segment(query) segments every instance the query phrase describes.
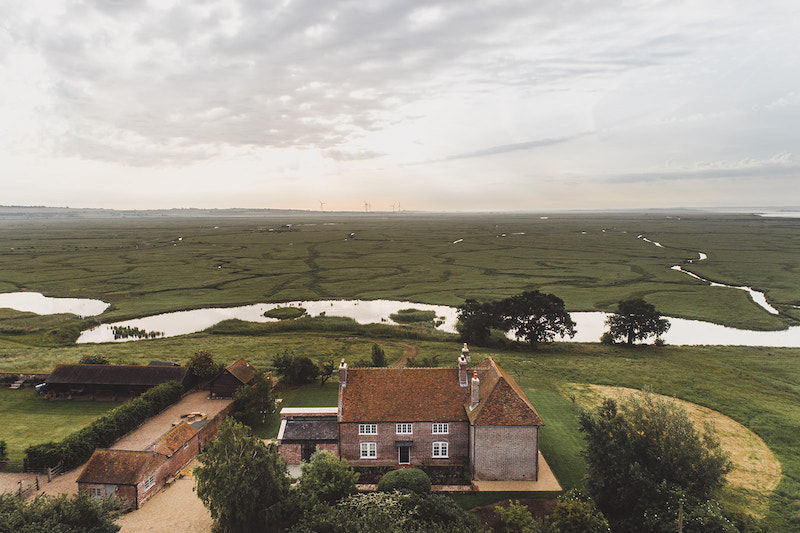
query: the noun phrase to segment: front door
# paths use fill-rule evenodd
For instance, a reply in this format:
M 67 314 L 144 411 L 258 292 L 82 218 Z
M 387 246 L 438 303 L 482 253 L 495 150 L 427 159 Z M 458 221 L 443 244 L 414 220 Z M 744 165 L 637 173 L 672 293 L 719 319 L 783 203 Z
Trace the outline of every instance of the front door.
M 301 446 L 301 460 L 304 462 L 309 462 L 313 453 L 316 451 L 316 445 L 313 443 L 303 443 Z
M 410 446 L 398 446 L 398 455 L 399 459 L 398 460 L 399 464 L 410 464 Z

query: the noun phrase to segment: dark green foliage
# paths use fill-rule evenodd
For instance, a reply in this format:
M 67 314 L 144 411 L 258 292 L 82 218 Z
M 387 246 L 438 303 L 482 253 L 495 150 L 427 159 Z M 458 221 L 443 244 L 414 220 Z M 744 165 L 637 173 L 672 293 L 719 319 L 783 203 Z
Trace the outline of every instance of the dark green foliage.
M 291 350 L 284 350 L 273 358 L 272 365 L 278 375 L 289 385 L 300 385 L 315 381 L 320 371 L 316 364 L 308 357 L 295 355 Z
M 279 454 L 275 445 L 266 445 L 259 439 L 249 435 L 246 426 L 229 418 L 223 421 L 215 438 L 207 444 L 205 451 L 198 458 L 201 464 L 193 470 L 197 483 L 197 495 L 209 509 L 219 531 L 233 533 L 263 532 L 265 515 L 271 515 L 287 497 L 289 492 L 289 481 L 286 471 L 286 466 Z
M 86 354 L 79 360 L 79 364 L 90 364 L 105 365 L 109 364 L 109 360 L 105 357 L 101 355 L 93 354 Z
M 554 511 L 546 520 L 558 533 L 610 533 L 609 523 L 590 498 L 575 490 L 570 490 L 560 497 Z
M 306 309 L 297 307 L 276 307 L 265 312 L 264 316 L 268 318 L 272 318 L 280 320 L 295 319 L 300 317 L 306 314 Z
M 313 454 L 309 463 L 303 465 L 301 477 L 297 489 L 300 493 L 301 499 L 307 502 L 320 502 L 326 504 L 333 504 L 345 497 L 357 492 L 356 486 L 359 476 L 345 460 L 336 457 L 326 451 L 318 451 Z
M 411 367 L 437 367 L 440 365 L 439 354 L 433 354 L 435 355 L 426 356 L 422 357 L 418 356 L 412 359 L 410 359 L 406 362 L 406 366 Z
M 173 380 L 153 387 L 138 397 L 130 400 L 113 409 L 87 426 L 69 435 L 59 442 L 49 442 L 28 447 L 25 451 L 25 459 L 28 467 L 38 469 L 52 467 L 63 461 L 64 468 L 68 470 L 88 460 L 95 449 L 108 447 L 125 434 L 137 427 L 146 419 L 158 413 L 179 399 L 183 392 L 183 386 Z
M 396 313 L 390 314 L 389 318 L 393 321 L 399 324 L 418 323 L 432 323 L 436 317 L 436 312 L 431 310 L 428 311 L 411 308 L 409 309 L 404 309 L 400 310 Z
M 663 318 L 653 305 L 645 302 L 642 298 L 625 300 L 619 303 L 617 312 L 606 319 L 606 323 L 610 328 L 608 333 L 615 339 L 625 339 L 626 343 L 630 345 L 637 341 L 652 336 L 658 337 L 666 332 L 670 326 L 669 320 Z
M 382 347 L 377 344 L 373 344 L 371 353 L 372 365 L 374 367 L 383 367 L 387 366 L 385 353 Z
M 4 440 L 0 440 L 0 462 L 3 462 L 8 460 L 7 447 L 6 443 Z
M 614 336 L 610 331 L 606 331 L 601 335 L 600 339 L 600 343 L 606 345 L 613 345 L 617 342 Z
M 215 362 L 213 354 L 207 351 L 197 351 L 191 356 L 186 365 L 189 369 L 198 379 L 201 384 L 207 382 L 218 376 L 223 369 L 223 365 Z
M 323 361 L 320 365 L 320 369 L 319 374 L 320 384 L 323 385 L 332 377 L 334 372 L 336 368 L 336 364 L 332 359 L 327 361 Z
M 509 533 L 537 533 L 540 529 L 540 524 L 533 516 L 528 508 L 517 500 L 512 500 L 505 506 L 499 506 L 495 507 L 495 511 L 498 515 L 503 523 L 505 531 Z
M 305 514 L 302 520 L 290 530 L 296 533 L 467 533 L 479 533 L 484 531 L 474 515 L 463 511 L 453 500 L 445 496 L 434 494 L 423 495 L 395 492 L 390 493 L 374 492 L 354 494 L 342 500 L 334 506 L 318 505 Z
M 89 497 L 85 492 L 80 492 L 71 497 L 64 494 L 58 496 L 38 495 L 31 500 L 24 501 L 11 494 L 0 494 L 0 533 L 115 533 L 121 528 L 114 523 L 119 505 L 119 500 L 109 499 L 100 500 Z
M 486 345 L 489 338 L 491 329 L 497 327 L 497 323 L 495 307 L 494 303 L 480 303 L 473 299 L 467 299 L 464 303 L 458 307 L 458 316 L 457 329 L 463 341 L 479 345 Z
M 631 397 L 618 407 L 615 401 L 607 398 L 594 415 L 586 412 L 581 414 L 580 422 L 587 441 L 585 455 L 588 465 L 587 487 L 598 506 L 605 515 L 615 532 L 632 532 L 648 530 L 649 517 L 655 513 L 663 520 L 664 509 L 676 508 L 679 500 L 683 498 L 689 508 L 710 500 L 724 483 L 725 476 L 732 466 L 708 427 L 702 436 L 695 429 L 685 412 L 676 405 L 647 396 L 642 400 Z
M 268 415 L 275 411 L 275 400 L 272 391 L 272 385 L 269 378 L 262 372 L 257 372 L 249 383 L 238 388 L 234 394 L 234 417 L 238 420 L 248 425 L 252 426 L 264 423 Z
M 429 477 L 423 470 L 416 468 L 405 468 L 391 471 L 382 476 L 378 484 L 378 490 L 382 492 L 391 492 L 397 490 L 414 492 L 418 494 L 426 494 L 430 492 L 431 488 L 431 482 Z

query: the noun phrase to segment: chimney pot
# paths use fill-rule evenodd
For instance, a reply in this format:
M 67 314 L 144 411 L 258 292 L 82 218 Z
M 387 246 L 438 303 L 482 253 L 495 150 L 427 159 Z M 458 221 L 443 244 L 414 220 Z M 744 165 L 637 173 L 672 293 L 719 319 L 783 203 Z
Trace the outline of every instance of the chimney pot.
M 479 403 L 479 391 L 480 381 L 477 374 L 477 371 L 473 371 L 473 376 L 471 382 L 471 397 L 470 410 L 474 409 Z
M 346 362 L 342 357 L 339 367 L 339 379 L 341 387 L 346 387 L 347 381 L 347 375 L 348 371 Z

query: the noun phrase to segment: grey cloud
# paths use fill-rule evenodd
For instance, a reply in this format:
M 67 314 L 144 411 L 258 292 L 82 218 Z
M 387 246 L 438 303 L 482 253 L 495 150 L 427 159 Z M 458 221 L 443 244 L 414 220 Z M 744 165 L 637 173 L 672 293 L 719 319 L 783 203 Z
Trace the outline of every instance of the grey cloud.
M 541 147 L 563 144 L 592 134 L 588 132 L 563 137 L 543 139 L 511 144 L 495 146 L 484 149 L 474 151 L 450 156 L 438 161 L 447 161 L 472 158 L 488 156 L 523 150 L 528 150 Z

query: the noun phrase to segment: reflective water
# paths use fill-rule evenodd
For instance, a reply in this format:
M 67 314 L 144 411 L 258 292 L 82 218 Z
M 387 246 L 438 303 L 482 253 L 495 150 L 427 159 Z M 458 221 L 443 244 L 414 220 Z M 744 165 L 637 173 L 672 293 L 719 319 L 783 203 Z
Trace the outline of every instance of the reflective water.
M 753 301 L 771 314 L 778 315 L 779 311 L 769 304 L 764 293 L 753 289 L 747 286 L 734 286 L 710 281 L 677 265 L 673 265 L 670 269 L 682 272 L 701 281 L 708 283 L 713 287 L 722 287 L 731 288 L 748 292 Z
M 200 309 L 163 314 L 99 326 L 83 332 L 77 342 L 81 343 L 102 342 L 114 342 L 111 326 L 131 326 L 150 331 L 161 331 L 168 337 L 201 331 L 223 320 L 234 318 L 255 322 L 274 321 L 263 316 L 266 310 L 281 306 L 300 306 L 306 309 L 311 316 L 317 316 L 324 311 L 327 316 L 343 316 L 352 318 L 360 323 L 394 323 L 387 317 L 401 309 L 412 308 L 435 311 L 437 317 L 443 317 L 444 321 L 438 328 L 444 331 L 455 332 L 456 308 L 400 301 L 380 300 L 367 301 L 351 300 L 326 300 L 322 301 L 300 301 L 277 304 L 264 303 L 237 307 Z M 679 345 L 729 345 L 795 347 L 800 347 L 800 325 L 779 331 L 755 331 L 732 328 L 702 321 L 670 318 L 671 328 L 663 337 L 668 344 Z M 598 342 L 602 333 L 606 330 L 605 321 L 609 314 L 600 312 L 574 312 L 570 314 L 576 323 L 577 335 L 572 339 L 558 339 L 580 342 Z M 115 342 L 130 341 L 135 339 L 119 339 Z
M 13 292 L 0 294 L 0 308 L 8 308 L 20 311 L 31 312 L 42 315 L 66 313 L 70 313 L 82 317 L 100 315 L 110 304 L 99 300 L 76 298 L 60 298 L 48 297 L 36 292 Z

